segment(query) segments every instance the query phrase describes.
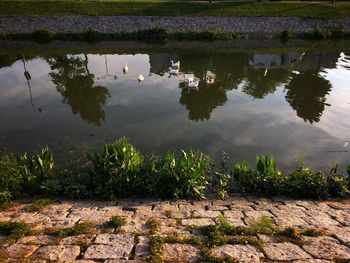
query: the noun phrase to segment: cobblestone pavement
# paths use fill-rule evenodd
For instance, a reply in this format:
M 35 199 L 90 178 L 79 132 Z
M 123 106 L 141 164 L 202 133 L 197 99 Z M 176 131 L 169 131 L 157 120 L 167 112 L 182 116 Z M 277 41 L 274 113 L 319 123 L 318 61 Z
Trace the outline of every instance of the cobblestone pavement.
M 49 29 L 56 32 L 80 32 L 92 29 L 102 32 L 116 32 L 120 31 L 127 32 L 143 29 L 154 28 L 165 28 L 176 31 L 203 31 L 213 29 L 252 36 L 280 34 L 283 30 L 290 29 L 296 33 L 301 33 L 314 30 L 317 25 L 326 29 L 338 28 L 350 29 L 350 19 L 344 19 L 321 20 L 313 19 L 308 19 L 296 17 L 209 17 L 191 17 L 183 16 L 179 17 L 173 16 L 87 16 L 77 15 L 63 16 L 59 15 L 47 16 L 43 15 L 29 16 L 10 15 L 6 16 L 0 16 L 0 32 L 31 32 L 40 29 Z
M 16 240 L 1 235 L 0 261 L 9 262 L 104 262 L 108 263 L 129 261 L 134 262 L 145 262 L 150 253 L 150 239 L 157 237 L 164 237 L 162 257 L 165 261 L 187 262 L 202 261 L 203 249 L 198 243 L 193 242 L 194 238 L 205 239 L 198 227 L 218 224 L 223 215 L 234 226 L 253 227 L 252 222 L 257 222 L 262 218 L 270 217 L 276 229 L 284 229 L 290 227 L 298 231 L 316 229 L 321 235 L 303 235 L 296 241 L 291 234 L 289 238 L 260 232 L 256 232 L 245 239 L 253 241 L 234 243 L 230 242 L 207 247 L 213 258 L 231 258 L 244 262 L 350 262 L 350 200 L 332 201 L 308 201 L 283 198 L 263 198 L 251 196 L 236 196 L 224 201 L 218 200 L 190 201 L 179 200 L 173 201 L 141 200 L 119 200 L 114 202 L 76 201 L 62 201 L 46 206 L 38 211 L 33 210 L 33 205 L 29 203 L 19 203 L 0 212 L 0 221 L 5 222 L 17 221 L 29 223 L 35 231 L 30 235 Z M 82 222 L 89 222 L 94 226 L 90 232 L 61 238 L 52 234 L 59 229 L 72 227 Z M 121 229 L 105 228 L 101 226 L 113 216 L 123 217 L 127 222 Z M 149 219 L 154 219 L 159 224 L 157 228 L 152 229 Z

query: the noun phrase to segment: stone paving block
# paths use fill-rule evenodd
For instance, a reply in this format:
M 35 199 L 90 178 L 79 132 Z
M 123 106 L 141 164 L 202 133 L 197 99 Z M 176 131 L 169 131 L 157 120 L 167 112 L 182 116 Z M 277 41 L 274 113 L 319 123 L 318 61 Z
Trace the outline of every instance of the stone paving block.
M 138 259 L 132 260 L 124 260 L 118 259 L 120 260 L 114 259 L 107 259 L 109 260 L 105 260 L 104 263 L 145 263 L 149 261 L 141 260 L 136 260 Z
M 205 206 L 201 205 L 196 205 L 186 204 L 184 205 L 180 204 L 179 207 L 179 211 L 187 211 L 191 212 L 189 211 L 205 210 Z
M 147 219 L 141 219 L 136 217 L 131 219 L 130 220 L 129 222 L 129 218 L 126 225 L 122 226 L 121 231 L 129 233 L 131 233 L 145 234 L 148 232 L 148 228 L 146 225 Z
M 78 260 L 73 261 L 73 263 L 96 263 L 96 261 L 91 260 L 87 260 L 82 259 Z
M 8 258 L 18 258 L 27 257 L 33 254 L 38 248 L 39 247 L 34 245 L 18 244 L 17 243 L 10 245 L 4 249 L 0 249 L 0 255 L 4 256 Z
M 329 229 L 329 234 L 331 234 L 333 235 L 343 243 L 350 247 L 350 227 L 334 227 Z
M 185 227 L 179 226 L 161 226 L 160 230 L 159 231 L 159 235 L 165 236 L 168 235 L 175 235 L 181 237 L 191 237 L 193 236 L 190 232 L 185 229 Z
M 231 217 L 225 217 L 228 222 L 233 226 L 237 227 L 238 226 L 247 226 L 241 218 Z M 215 219 L 216 224 L 219 224 L 220 222 L 218 218 Z
M 98 234 L 94 242 L 94 243 L 99 244 L 115 245 L 119 246 L 119 245 L 127 247 L 134 243 L 134 236 L 130 234 Z
M 187 226 L 198 226 L 198 227 L 202 226 L 215 225 L 215 223 L 213 219 L 209 218 L 200 218 L 196 219 L 183 219 L 182 221 L 182 225 Z
M 268 217 L 272 219 L 275 217 L 268 211 L 258 211 L 252 210 L 254 211 L 247 211 L 245 212 L 246 216 L 244 220 L 247 224 L 249 224 L 253 221 L 258 220 L 264 216 Z
M 240 261 L 248 263 L 259 263 L 261 258 L 265 257 L 264 256 L 259 249 L 251 245 L 223 245 L 221 246 L 213 249 L 212 251 L 212 255 L 217 258 L 223 258 L 228 257 L 239 260 Z
M 71 216 L 68 218 L 63 219 L 65 220 L 50 220 L 41 225 L 43 225 L 43 228 L 64 228 L 73 227 L 80 219 L 80 217 L 76 216 Z
M 150 241 L 148 237 L 144 236 L 139 236 L 138 239 L 138 241 L 135 248 L 135 259 L 147 259 L 145 258 L 149 255 L 150 249 Z
M 84 254 L 84 259 L 95 259 L 99 260 L 104 259 L 128 259 L 132 249 L 132 247 L 126 246 L 120 245 L 122 246 L 114 245 L 93 245 L 89 247 L 88 247 Z
M 347 246 L 341 245 L 339 241 L 333 238 L 326 236 L 320 236 L 322 237 L 310 238 L 306 239 L 307 243 L 306 245 L 303 245 L 303 247 L 308 253 L 312 255 L 316 258 L 325 259 L 330 259 L 328 260 L 337 259 L 350 260 L 350 250 Z
M 211 211 L 223 211 L 228 210 L 230 209 L 226 206 L 218 205 L 208 205 L 210 206 L 206 206 L 206 210 Z
M 96 236 L 97 235 L 87 235 L 83 234 L 81 235 L 71 236 L 63 238 L 60 241 L 59 239 L 59 244 L 64 245 L 78 245 L 84 243 L 91 243 Z
M 302 249 L 296 245 L 288 242 L 284 242 L 282 243 L 268 243 L 264 244 L 264 250 L 266 255 L 270 260 L 283 261 L 302 260 L 309 259 L 312 257 L 308 254 Z
M 335 216 L 335 220 L 336 220 L 341 223 L 341 224 L 346 226 L 350 226 L 350 215 L 349 211 L 345 210 L 339 210 L 335 212 L 334 212 L 333 216 Z
M 230 210 L 228 211 L 223 211 L 223 213 L 224 217 L 229 218 L 239 218 L 241 219 L 245 217 L 243 213 L 240 211 L 234 210 Z
M 4 222 L 9 221 L 11 220 L 14 215 L 15 217 L 15 212 L 11 212 L 1 211 L 0 214 L 0 221 Z
M 300 260 L 292 261 L 292 263 L 334 263 L 332 262 L 327 260 L 317 259 L 310 259 L 306 260 Z
M 178 205 L 168 204 L 170 203 L 165 203 L 163 204 L 161 203 L 154 206 L 153 211 L 178 211 L 179 209 Z
M 41 214 L 50 217 L 51 220 L 62 220 L 67 217 L 70 212 L 69 213 L 69 209 L 73 206 L 69 204 L 52 204 L 43 208 L 43 210 L 39 213 Z
M 17 243 L 22 244 L 27 244 L 44 245 L 48 245 L 54 243 L 56 239 L 54 236 L 42 235 L 38 235 L 36 236 L 28 236 L 21 238 L 17 241 Z
M 44 259 L 59 262 L 73 262 L 80 253 L 80 247 L 78 246 L 74 246 L 54 245 L 50 245 L 48 246 L 44 246 L 39 248 L 32 256 L 33 259 Z
M 302 219 L 306 217 L 306 215 L 300 210 L 298 210 L 294 209 L 289 211 L 287 210 L 282 210 L 276 209 L 271 211 L 271 213 L 275 216 L 274 218 L 276 225 L 277 225 L 281 228 L 292 227 L 305 227 L 305 228 L 310 226 L 310 224 L 304 220 Z
M 191 216 L 191 212 L 189 211 L 171 211 L 171 218 L 190 218 Z M 166 215 L 167 217 L 167 214 Z
M 333 219 L 326 213 L 320 211 L 314 210 L 307 210 L 309 211 L 305 211 L 306 216 L 302 219 L 304 220 L 311 225 L 313 225 L 317 227 L 323 227 L 327 228 L 331 226 L 339 226 L 340 224 L 339 222 Z
M 164 249 L 163 256 L 166 261 L 185 262 L 193 262 L 198 260 L 200 256 L 200 252 L 199 249 L 192 245 L 186 244 L 169 244 L 165 243 L 163 247 Z
M 222 216 L 222 213 L 219 211 L 203 210 L 197 210 L 192 212 L 192 217 L 197 218 L 219 218 L 217 217 Z
M 23 213 L 20 213 L 11 219 L 11 221 L 20 222 L 24 222 L 28 224 L 33 224 L 46 222 L 50 220 L 50 217 L 40 214 L 39 214 L 36 212 L 25 213 L 27 212 Z

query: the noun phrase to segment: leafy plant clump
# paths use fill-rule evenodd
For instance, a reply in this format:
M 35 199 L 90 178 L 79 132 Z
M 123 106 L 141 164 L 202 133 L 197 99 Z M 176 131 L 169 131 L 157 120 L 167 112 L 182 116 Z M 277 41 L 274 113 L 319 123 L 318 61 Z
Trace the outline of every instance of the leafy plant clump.
M 281 36 L 282 40 L 286 40 L 284 41 L 291 39 L 293 36 L 294 35 L 292 29 L 289 28 L 283 31 L 282 32 Z
M 96 194 L 108 199 L 114 199 L 118 197 L 123 197 L 132 195 L 138 192 L 138 188 L 143 185 L 141 170 L 144 159 L 143 155 L 132 145 L 129 142 L 126 138 L 122 138 L 113 143 L 104 145 L 102 153 L 94 153 L 87 155 L 93 165 L 93 168 L 91 172 L 91 181 L 94 186 Z
M 151 218 L 153 219 L 149 219 L 146 223 L 146 227 L 147 226 L 149 230 L 149 234 L 153 235 L 157 233 L 160 228 L 161 224 L 161 222 L 159 220 L 155 219 Z
M 125 138 L 121 138 L 113 143 L 104 145 L 102 152 L 98 153 L 88 153 L 84 165 L 77 161 L 73 161 L 70 165 L 58 167 L 54 164 L 53 153 L 48 147 L 43 148 L 40 153 L 26 154 L 0 153 L 0 207 L 8 204 L 14 199 L 33 197 L 41 197 L 32 205 L 33 209 L 39 210 L 51 202 L 49 198 L 66 197 L 75 199 L 88 198 L 114 199 L 120 197 L 143 196 L 155 196 L 163 198 L 180 198 L 205 199 L 208 194 L 216 194 L 219 199 L 226 199 L 231 193 L 242 192 L 265 194 L 281 194 L 297 197 L 318 198 L 339 197 L 350 196 L 350 183 L 349 179 L 350 167 L 346 168 L 348 175 L 343 175 L 340 171 L 338 165 L 334 165 L 329 173 L 314 170 L 299 164 L 296 169 L 288 174 L 282 173 L 277 167 L 273 157 L 263 156 L 256 156 L 256 169 L 251 169 L 247 161 L 235 164 L 233 170 L 229 168 L 227 155 L 223 155 L 220 165 L 215 165 L 210 157 L 198 151 L 188 150 L 182 150 L 179 155 L 172 151 L 163 156 L 145 156 Z M 167 216 L 172 217 L 170 211 Z
M 53 176 L 54 172 L 54 164 L 51 150 L 47 147 L 42 149 L 40 154 L 29 155 L 26 153 L 22 155 L 14 154 L 5 154 L 0 156 L 0 202 L 8 201 L 14 198 L 20 198 L 41 193 L 41 186 L 44 181 Z
M 77 224 L 74 226 L 73 227 L 60 229 L 57 234 L 60 238 L 71 236 L 75 236 L 83 234 L 88 234 L 92 232 L 93 231 L 93 227 L 92 223 L 88 222 L 84 222 L 86 223 L 81 223 Z
M 174 152 L 168 152 L 164 158 L 158 158 L 152 163 L 152 167 L 150 169 L 154 177 L 154 179 L 150 186 L 151 192 L 152 193 L 160 197 L 191 198 L 195 198 L 204 199 L 206 196 L 206 192 L 209 182 L 209 177 L 211 173 L 212 161 L 208 156 L 202 153 L 190 150 L 188 151 L 181 151 L 181 156 L 177 159 Z
M 0 220 L 0 234 L 3 235 L 8 236 L 11 238 L 15 238 L 15 239 L 23 237 L 31 234 L 32 232 L 31 228 L 28 224 L 19 222 L 1 222 Z
M 119 230 L 122 226 L 126 225 L 126 219 L 122 217 L 116 216 L 112 216 L 114 217 L 111 217 L 108 221 L 104 223 L 104 227 L 109 228 L 116 228 L 114 229 Z
M 53 203 L 53 200 L 52 200 L 48 198 L 42 198 L 44 199 L 39 199 L 35 200 L 33 204 L 32 204 L 30 209 L 33 211 L 40 211 L 46 207 L 47 206 Z
M 275 232 L 275 226 L 273 221 L 270 217 L 266 216 L 262 216 L 250 222 L 250 224 L 251 228 L 256 232 L 262 234 L 271 234 Z

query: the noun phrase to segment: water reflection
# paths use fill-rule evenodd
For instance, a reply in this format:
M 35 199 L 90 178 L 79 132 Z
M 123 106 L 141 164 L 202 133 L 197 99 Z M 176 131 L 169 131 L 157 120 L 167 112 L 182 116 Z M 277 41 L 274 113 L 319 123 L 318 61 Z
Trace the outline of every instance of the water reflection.
M 317 73 L 310 71 L 302 72 L 298 74 L 293 73 L 290 82 L 285 86 L 286 92 L 286 99 L 290 105 L 296 112 L 298 117 L 302 118 L 304 121 L 308 121 L 311 123 L 315 122 L 319 122 L 326 105 L 327 106 L 330 106 L 330 104 L 326 103 L 326 95 L 328 95 L 331 90 L 332 86 L 330 82 L 322 77 Z
M 63 96 L 63 102 L 69 104 L 74 114 L 79 114 L 83 120 L 91 124 L 99 126 L 105 119 L 105 111 L 102 109 L 106 102 L 109 95 L 108 89 L 101 86 L 94 86 L 94 80 L 95 76 L 89 72 L 87 55 L 82 56 L 72 56 L 66 55 L 47 59 L 47 61 L 50 66 L 52 71 L 50 74 L 52 81 L 56 86 L 57 91 Z
M 102 140 L 123 136 L 127 136 L 145 151 L 162 151 L 172 148 L 197 148 L 218 158 L 222 149 L 232 154 L 235 159 L 248 159 L 258 153 L 271 153 L 277 155 L 285 165 L 305 154 L 305 158 L 313 160 L 317 167 L 322 160 L 332 160 L 342 162 L 349 157 L 342 155 L 330 156 L 325 153 L 343 150 L 344 142 L 349 140 L 348 136 L 350 128 L 348 118 L 350 95 L 346 86 L 350 75 L 350 55 L 336 51 L 298 52 L 258 52 L 178 51 L 160 52 L 153 50 L 148 54 L 108 54 L 108 50 L 101 54 L 57 54 L 41 56 L 0 55 L 0 136 L 6 136 L 12 148 L 28 150 L 33 145 L 45 144 L 58 138 L 87 146 L 100 145 Z M 188 77 L 199 78 L 198 88 L 190 88 L 183 80 L 184 73 Z M 171 60 L 181 62 L 178 70 L 171 67 Z M 122 69 L 126 62 L 128 66 L 128 74 L 123 74 Z M 144 75 L 144 80 L 140 86 L 137 81 L 139 75 Z M 208 71 L 215 78 L 208 84 Z M 36 110 L 28 112 L 28 105 Z

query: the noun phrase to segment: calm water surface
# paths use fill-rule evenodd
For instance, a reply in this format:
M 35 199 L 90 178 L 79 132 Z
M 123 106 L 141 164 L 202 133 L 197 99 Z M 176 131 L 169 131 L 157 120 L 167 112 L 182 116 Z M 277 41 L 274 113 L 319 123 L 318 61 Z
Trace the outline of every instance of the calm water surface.
M 215 49 L 208 51 L 187 48 L 167 51 L 155 49 L 147 52 L 113 53 L 107 50 L 97 53 L 84 52 L 53 52 L 41 54 L 40 50 L 33 54 L 8 54 L 3 49 L 0 58 L 0 136 L 4 138 L 4 146 L 10 151 L 32 151 L 47 144 L 55 148 L 61 155 L 66 150 L 75 147 L 82 149 L 98 149 L 103 142 L 110 142 L 119 137 L 126 136 L 145 153 L 162 153 L 169 149 L 190 148 L 198 149 L 217 158 L 225 151 L 236 161 L 253 160 L 256 154 L 274 154 L 280 167 L 293 168 L 298 160 L 305 160 L 307 164 L 315 168 L 327 168 L 335 161 L 343 165 L 350 163 L 350 121 L 350 52 L 339 50 L 316 51 L 278 50 L 263 51 L 251 50 L 222 51 Z M 192 73 L 201 80 L 198 89 L 185 88 L 180 82 L 183 73 Z M 170 59 L 181 61 L 180 75 L 169 74 Z M 208 69 L 216 74 L 215 83 L 207 86 L 203 78 Z M 122 67 L 126 61 L 130 71 L 123 75 Z M 140 73 L 146 78 L 140 85 L 137 80 Z

